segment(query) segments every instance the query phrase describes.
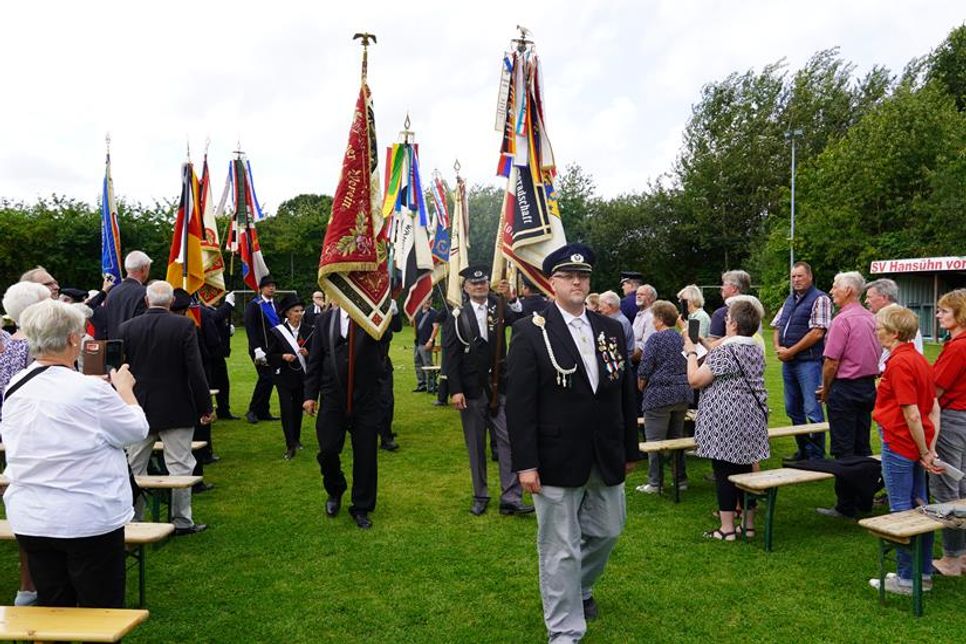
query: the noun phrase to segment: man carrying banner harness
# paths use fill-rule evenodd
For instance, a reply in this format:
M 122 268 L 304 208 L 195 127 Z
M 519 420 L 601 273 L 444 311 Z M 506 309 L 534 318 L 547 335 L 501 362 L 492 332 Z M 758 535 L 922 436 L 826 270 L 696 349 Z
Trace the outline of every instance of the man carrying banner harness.
M 488 267 L 476 265 L 460 271 L 469 300 L 462 309 L 455 307 L 445 324 L 444 337 L 445 367 L 453 406 L 459 410 L 469 457 L 474 496 L 470 512 L 478 517 L 486 511 L 489 500 L 486 469 L 485 434 L 487 427 L 497 436 L 501 490 L 500 513 L 506 515 L 533 513 L 533 507 L 523 504 L 520 483 L 510 468 L 510 449 L 504 410 L 506 379 L 504 364 L 506 354 L 505 325 L 519 319 L 522 306 L 515 297 L 508 303 L 504 301 L 511 296 L 509 285 L 504 279 L 499 286 L 499 296 L 489 294 Z

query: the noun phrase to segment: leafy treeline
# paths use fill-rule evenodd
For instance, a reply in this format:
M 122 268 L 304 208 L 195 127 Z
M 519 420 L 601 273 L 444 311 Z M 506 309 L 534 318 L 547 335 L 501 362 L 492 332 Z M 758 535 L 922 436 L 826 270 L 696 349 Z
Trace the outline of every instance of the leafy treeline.
M 862 76 L 835 49 L 818 52 L 800 69 L 791 71 L 783 61 L 729 76 L 702 88 L 685 130 L 681 151 L 670 171 L 635 192 L 608 198 L 598 197 L 593 177 L 578 166 L 568 166 L 557 179 L 558 198 L 568 238 L 588 242 L 598 253 L 594 289 L 615 288 L 619 270 L 637 269 L 666 297 L 687 283 L 716 285 L 722 270 L 740 267 L 750 271 L 765 303 L 774 306 L 787 290 L 790 206 L 790 145 L 785 133 L 802 130 L 796 139 L 797 167 L 795 256 L 813 264 L 819 284 L 827 287 L 835 272 L 852 269 L 867 272 L 871 259 L 964 253 L 966 221 L 966 27 L 958 27 L 930 55 L 911 61 L 899 75 L 877 66 Z M 0 284 L 9 284 L 25 269 L 42 262 L 65 285 L 92 287 L 99 283 L 99 207 L 57 197 L 29 205 L 0 201 Z M 258 225 L 259 236 L 268 264 L 283 286 L 304 293 L 314 290 L 319 251 L 331 205 L 331 197 L 305 194 L 281 203 L 276 216 Z M 124 252 L 140 247 L 162 265 L 166 262 L 175 207 L 173 200 L 146 206 L 120 202 L 119 213 Z M 503 189 L 476 185 L 470 189 L 471 261 L 490 264 Z M 240 270 L 236 263 L 231 285 L 240 287 Z

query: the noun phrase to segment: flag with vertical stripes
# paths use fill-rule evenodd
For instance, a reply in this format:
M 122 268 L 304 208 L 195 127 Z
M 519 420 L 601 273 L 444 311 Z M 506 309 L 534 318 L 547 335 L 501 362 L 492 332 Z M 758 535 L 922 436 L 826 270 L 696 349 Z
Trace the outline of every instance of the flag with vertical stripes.
M 211 180 L 206 152 L 204 160 L 202 175 L 199 187 L 199 210 L 202 216 L 203 234 L 201 243 L 204 273 L 204 283 L 197 292 L 199 299 L 206 304 L 213 304 L 218 301 L 225 292 L 224 267 L 224 262 L 220 247 L 219 238 L 215 217 L 216 207 L 212 199 Z
M 201 246 L 203 231 L 200 212 L 198 208 L 199 183 L 191 163 L 187 162 L 182 165 L 181 196 L 173 234 L 167 269 L 166 280 L 175 288 L 183 288 L 190 294 L 194 294 L 204 283 L 204 271 Z
M 233 210 L 225 249 L 234 254 L 238 254 L 242 263 L 242 279 L 250 290 L 257 292 L 259 282 L 269 271 L 262 255 L 254 221 L 259 218 L 264 218 L 251 185 L 251 168 L 240 151 L 234 160 L 230 161 L 228 179 L 216 213 L 223 212 L 227 199 L 227 193 L 231 193 L 233 200 Z
M 111 167 L 110 152 L 108 151 L 106 157 L 106 165 L 102 191 L 101 216 L 101 226 L 102 248 L 101 266 L 103 278 L 117 285 L 121 280 L 121 247 L 117 211 L 111 174 Z

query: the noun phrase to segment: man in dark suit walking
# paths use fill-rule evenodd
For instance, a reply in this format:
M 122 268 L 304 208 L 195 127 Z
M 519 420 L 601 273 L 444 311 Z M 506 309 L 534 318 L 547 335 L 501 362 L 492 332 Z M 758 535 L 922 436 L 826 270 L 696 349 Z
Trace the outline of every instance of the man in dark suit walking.
M 210 317 L 216 327 L 218 340 L 218 349 L 212 352 L 211 371 L 212 377 L 209 383 L 213 389 L 217 389 L 216 400 L 216 411 L 218 419 L 229 420 L 234 420 L 238 418 L 232 414 L 230 406 L 230 383 L 227 362 L 231 352 L 231 338 L 233 331 L 231 320 L 231 315 L 235 305 L 235 292 L 230 292 L 225 295 L 224 301 L 216 307 L 202 306 L 202 315 Z
M 145 298 L 145 284 L 148 280 L 152 261 L 143 251 L 135 250 L 126 255 L 124 263 L 126 276 L 123 280 L 108 291 L 106 299 L 103 305 L 104 309 L 101 328 L 105 337 L 100 339 L 119 339 L 119 329 L 124 322 L 144 313 L 146 309 Z
M 279 420 L 270 414 L 270 400 L 273 387 L 273 368 L 268 364 L 267 357 L 270 330 L 281 322 L 274 301 L 276 282 L 269 274 L 261 278 L 259 285 L 259 294 L 249 302 L 245 309 L 244 320 L 248 341 L 248 351 L 255 367 L 258 376 L 252 395 L 246 417 L 249 423 L 255 424 L 260 420 Z
M 316 431 L 319 447 L 318 460 L 323 480 L 323 486 L 328 495 L 325 505 L 325 513 L 334 518 L 341 508 L 341 499 L 348 486 L 341 465 L 340 456 L 348 431 L 352 442 L 353 465 L 350 515 L 361 529 L 371 528 L 372 524 L 368 514 L 375 510 L 377 486 L 377 436 L 386 411 L 381 398 L 386 373 L 388 352 L 392 331 L 399 332 L 402 326 L 393 301 L 393 317 L 389 329 L 378 342 L 357 326 L 341 308 L 333 307 L 316 317 L 313 341 L 307 361 L 303 410 L 310 415 L 315 415 L 317 408 Z M 322 399 L 320 410 L 317 402 L 321 392 Z
M 505 325 L 518 319 L 522 307 L 519 301 L 506 302 L 511 290 L 505 280 L 498 287 L 503 299 L 490 293 L 489 272 L 487 266 L 468 266 L 460 274 L 464 279 L 463 287 L 469 298 L 462 309 L 455 309 L 444 324 L 444 363 L 453 406 L 459 410 L 469 458 L 474 500 L 469 511 L 478 517 L 486 511 L 489 500 L 487 481 L 487 462 L 485 450 L 485 434 L 488 426 L 495 436 L 499 458 L 500 486 L 500 513 L 507 515 L 532 513 L 534 508 L 522 503 L 522 490 L 510 463 L 510 445 L 507 433 L 504 407 L 506 387 L 505 359 L 506 355 Z
M 594 257 L 592 251 L 582 244 L 569 244 L 548 255 L 542 267 L 554 290 L 556 301 L 541 314 L 516 322 L 508 358 L 507 418 L 513 465 L 525 490 L 532 493 L 537 514 L 540 585 L 546 626 L 551 641 L 579 641 L 586 633 L 586 621 L 597 617 L 597 607 L 592 591 L 625 524 L 624 477 L 639 458 L 633 378 L 626 358 L 624 330 L 617 321 L 584 309 Z
M 171 285 L 158 280 L 147 287 L 147 309 L 145 313 L 121 325 L 119 336 L 124 342 L 126 361 L 136 378 L 135 395 L 149 422 L 151 433 L 144 441 L 128 448 L 128 457 L 134 475 L 146 474 L 154 442 L 159 439 L 163 441 L 165 465 L 171 475 L 190 475 L 195 466 L 195 459 L 191 451 L 191 442 L 196 422 L 211 423 L 212 411 L 209 390 L 203 369 L 195 325 L 189 318 L 171 313 L 170 309 L 174 297 Z M 207 526 L 193 522 L 191 507 L 191 490 L 171 490 L 171 506 L 176 535 L 191 534 L 205 530 Z M 138 501 L 138 517 L 143 513 L 143 498 Z

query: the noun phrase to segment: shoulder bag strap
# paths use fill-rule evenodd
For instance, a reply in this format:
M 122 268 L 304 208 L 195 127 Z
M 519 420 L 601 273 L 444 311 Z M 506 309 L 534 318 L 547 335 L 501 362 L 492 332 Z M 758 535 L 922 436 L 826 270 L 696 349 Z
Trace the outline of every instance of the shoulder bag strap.
M 3 400 L 5 401 L 16 391 L 32 379 L 50 368 L 53 365 L 47 365 L 37 368 L 29 373 L 20 380 L 6 389 L 3 394 Z
M 740 373 L 759 409 L 762 413 L 767 423 L 769 414 L 767 409 L 759 399 L 746 374 L 737 355 L 729 345 L 728 349 L 730 354 L 734 359 L 738 367 Z

